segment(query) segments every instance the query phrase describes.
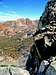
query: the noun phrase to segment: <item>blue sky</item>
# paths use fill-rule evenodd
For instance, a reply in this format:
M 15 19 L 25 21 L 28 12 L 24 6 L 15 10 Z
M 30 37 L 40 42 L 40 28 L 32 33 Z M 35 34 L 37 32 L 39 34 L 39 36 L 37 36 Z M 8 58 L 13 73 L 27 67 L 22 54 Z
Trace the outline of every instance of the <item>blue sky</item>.
M 47 0 L 0 0 L 0 21 L 13 20 L 13 19 L 22 18 L 29 18 L 33 20 L 38 19 L 39 19 L 42 14 L 44 10 L 44 8 L 47 2 Z

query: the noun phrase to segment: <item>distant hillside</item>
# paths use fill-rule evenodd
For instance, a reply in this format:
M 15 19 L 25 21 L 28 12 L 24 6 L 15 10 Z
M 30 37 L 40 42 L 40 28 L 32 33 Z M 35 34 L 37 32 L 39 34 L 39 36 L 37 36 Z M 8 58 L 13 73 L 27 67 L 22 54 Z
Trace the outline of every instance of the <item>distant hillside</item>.
M 24 27 L 32 27 L 37 25 L 38 23 L 37 19 L 35 22 L 35 20 L 25 19 L 21 18 L 23 19 L 18 19 L 14 21 L 8 21 L 3 23 L 13 28 Z
M 36 20 L 34 20 L 34 21 L 27 18 L 28 19 L 26 19 L 20 18 L 22 19 L 18 19 L 13 21 L 7 21 L 3 23 L 0 23 L 0 35 L 7 35 L 12 36 L 17 34 L 15 33 L 24 32 L 25 33 L 26 31 L 26 34 L 29 30 L 30 31 L 34 30 L 34 32 L 37 25 L 38 25 L 38 21 Z
M 26 63 L 26 61 L 28 57 L 30 50 L 31 47 L 33 42 L 32 33 L 34 33 L 36 30 L 37 24 L 38 26 L 38 21 L 37 20 L 33 21 L 28 19 L 18 19 L 14 21 L 9 21 L 2 23 L 0 23 L 0 56 L 1 60 L 0 58 L 0 64 L 1 64 L 5 65 L 5 62 L 7 66 L 7 64 L 15 65 L 19 65 L 19 66 L 24 68 Z

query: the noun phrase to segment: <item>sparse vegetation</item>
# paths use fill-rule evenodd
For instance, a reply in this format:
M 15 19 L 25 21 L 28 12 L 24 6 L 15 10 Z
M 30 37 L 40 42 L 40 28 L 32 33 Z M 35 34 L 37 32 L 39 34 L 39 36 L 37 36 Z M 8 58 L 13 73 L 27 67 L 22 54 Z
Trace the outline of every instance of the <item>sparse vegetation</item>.
M 22 40 L 22 41 L 17 38 L 21 36 L 10 37 L 12 38 L 7 38 L 3 36 L 0 36 L 0 55 L 7 55 L 12 57 L 16 59 L 19 57 L 20 53 L 19 51 L 22 49 L 24 49 L 24 47 L 29 48 L 32 43 L 32 38 L 27 38 Z M 21 39 L 21 38 L 20 37 L 20 39 Z M 17 41 L 18 40 L 20 41 Z

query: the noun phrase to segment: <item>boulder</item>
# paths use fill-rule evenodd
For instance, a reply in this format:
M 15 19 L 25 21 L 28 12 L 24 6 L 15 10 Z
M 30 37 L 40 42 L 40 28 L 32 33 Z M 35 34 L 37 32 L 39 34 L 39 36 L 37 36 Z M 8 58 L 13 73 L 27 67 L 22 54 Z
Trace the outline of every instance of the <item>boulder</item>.
M 26 70 L 24 70 L 18 67 L 11 67 L 7 66 L 9 67 L 0 67 L 0 75 L 30 75 L 28 71 Z
M 20 68 L 15 67 L 11 67 L 11 69 L 12 75 L 30 75 L 29 72 Z

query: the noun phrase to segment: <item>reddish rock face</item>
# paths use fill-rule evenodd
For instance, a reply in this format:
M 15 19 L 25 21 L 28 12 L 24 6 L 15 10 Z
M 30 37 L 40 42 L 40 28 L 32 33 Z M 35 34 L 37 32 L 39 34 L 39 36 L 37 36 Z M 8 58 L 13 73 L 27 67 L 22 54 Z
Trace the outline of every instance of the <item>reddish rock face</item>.
M 36 25 L 37 23 L 37 21 L 33 21 L 29 19 L 18 19 L 14 21 L 9 21 L 5 22 L 5 24 L 10 25 L 15 24 L 13 25 L 17 24 L 15 25 L 21 25 L 19 24 L 24 25 Z
M 7 21 L 3 23 L 0 23 L 0 31 L 2 31 L 7 35 L 15 35 L 16 33 L 17 32 L 22 30 L 23 29 L 27 29 L 25 30 L 30 29 L 33 27 L 33 29 L 35 25 L 36 27 L 38 23 L 38 21 L 33 21 L 29 19 L 25 19 L 21 18 L 23 19 L 18 19 L 14 21 Z
M 8 26 L 4 24 L 0 24 L 0 30 L 3 30 L 8 29 Z

